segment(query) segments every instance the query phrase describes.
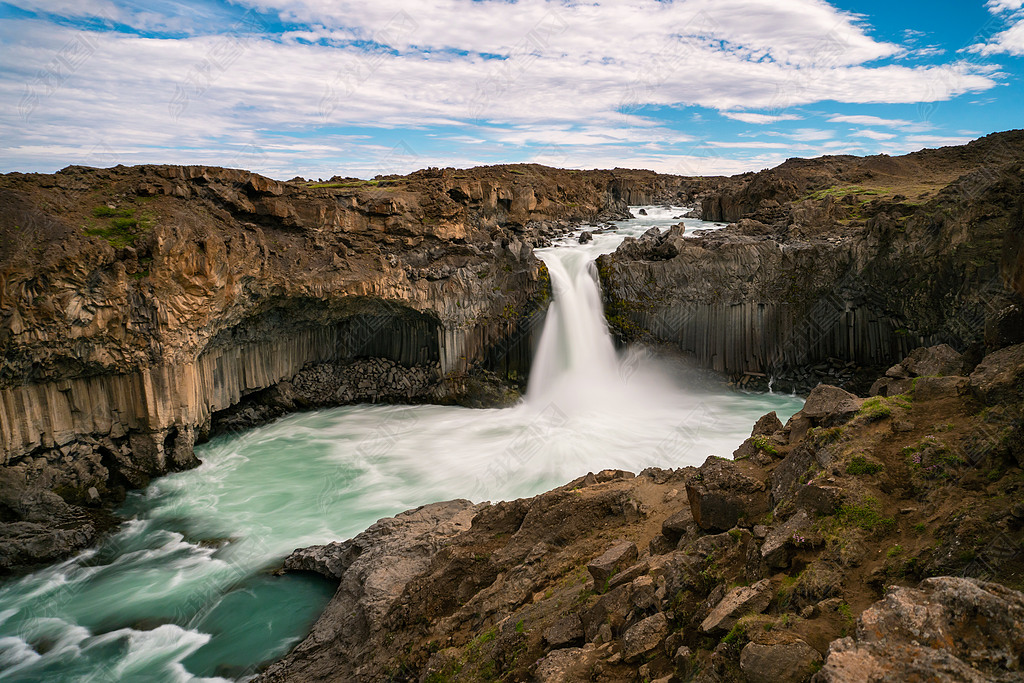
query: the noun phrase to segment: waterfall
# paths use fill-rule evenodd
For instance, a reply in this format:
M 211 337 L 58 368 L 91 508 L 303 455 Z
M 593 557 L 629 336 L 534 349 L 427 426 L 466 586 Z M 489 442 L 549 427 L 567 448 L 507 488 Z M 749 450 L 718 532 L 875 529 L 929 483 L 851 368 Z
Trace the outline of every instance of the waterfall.
M 614 345 L 606 324 L 594 258 L 608 248 L 581 246 L 547 249 L 536 252 L 548 267 L 555 299 L 550 307 L 535 358 L 527 397 L 532 401 L 549 401 L 558 397 L 570 398 L 576 405 L 583 401 L 604 400 L 621 382 Z

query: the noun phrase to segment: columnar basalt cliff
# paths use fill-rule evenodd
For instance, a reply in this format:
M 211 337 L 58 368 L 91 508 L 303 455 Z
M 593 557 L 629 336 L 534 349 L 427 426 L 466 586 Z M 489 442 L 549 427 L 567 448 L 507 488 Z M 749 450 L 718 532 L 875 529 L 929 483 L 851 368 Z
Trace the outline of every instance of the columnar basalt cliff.
M 102 170 L 70 167 L 54 175 L 9 174 L 0 179 L 4 210 L 0 216 L 0 473 L 4 477 L 3 520 L 29 524 L 20 511 L 25 490 L 57 490 L 69 503 L 98 505 L 119 499 L 125 488 L 143 486 L 151 477 L 195 464 L 192 446 L 219 426 L 243 426 L 296 409 L 363 401 L 501 403 L 525 378 L 550 288 L 545 271 L 531 250 L 576 223 L 627 217 L 626 201 L 686 192 L 684 180 L 631 171 L 576 172 L 523 165 L 466 170 L 430 169 L 404 177 L 279 182 L 243 171 L 203 167 L 151 166 Z M 38 544 L 50 532 L 25 525 L 7 530 L 21 545 L 0 559 L 0 567 L 59 555 L 60 542 Z
M 720 231 L 684 240 L 680 228 L 651 233 L 638 240 L 627 240 L 615 254 L 599 260 L 609 317 L 623 339 L 650 338 L 671 344 L 695 356 L 701 364 L 735 376 L 774 377 L 785 387 L 807 388 L 823 378 L 853 379 L 855 367 L 885 368 L 917 346 L 947 342 L 961 350 L 1020 340 L 1024 323 L 1022 269 L 1024 229 L 1023 132 L 996 134 L 962 147 L 928 150 L 903 157 L 826 157 L 814 160 L 792 160 L 773 170 L 724 180 L 703 196 L 702 212 L 705 219 L 739 221 Z

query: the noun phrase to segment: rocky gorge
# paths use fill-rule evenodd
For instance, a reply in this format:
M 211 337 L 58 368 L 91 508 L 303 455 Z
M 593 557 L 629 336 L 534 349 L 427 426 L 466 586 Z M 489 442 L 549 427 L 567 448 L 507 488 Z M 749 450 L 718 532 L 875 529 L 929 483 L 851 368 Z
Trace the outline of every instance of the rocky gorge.
M 916 347 L 946 343 L 978 355 L 984 347 L 1022 341 L 1024 330 L 1024 210 L 1021 205 L 1024 134 L 1014 131 L 986 137 L 964 146 L 922 151 L 901 157 L 825 157 L 813 160 L 793 159 L 774 169 L 731 178 L 697 194 L 703 219 L 733 222 L 728 229 L 685 239 L 679 227 L 626 242 L 616 253 L 598 260 L 609 319 L 624 340 L 646 339 L 670 345 L 694 356 L 700 364 L 762 387 L 773 377 L 776 389 L 808 391 L 819 381 L 846 384 L 864 392 L 876 375 Z
M 52 176 L 10 174 L 2 178 L 0 333 L 3 361 L 0 371 L 3 537 L 0 568 L 57 558 L 90 542 L 111 521 L 104 511 L 154 476 L 196 465 L 192 446 L 219 430 L 243 428 L 298 409 L 359 402 L 446 402 L 473 405 L 508 404 L 527 377 L 531 350 L 551 290 L 544 269 L 531 250 L 579 222 L 628 217 L 627 203 L 679 190 L 685 180 L 631 171 L 580 173 L 530 166 L 481 168 L 466 172 L 434 169 L 370 181 L 338 177 L 326 182 L 277 182 L 248 172 L 214 168 L 160 166 L 100 170 L 72 167 Z
M 1015 680 L 1020 677 L 1022 474 L 1024 223 L 1020 185 L 1024 135 L 1015 130 L 956 147 L 896 157 L 795 159 L 774 170 L 731 178 L 683 178 L 636 171 L 564 171 L 529 165 L 425 170 L 403 177 L 278 182 L 246 172 L 202 167 L 70 168 L 51 176 L 12 174 L 0 178 L 0 272 L 2 461 L 0 568 L 8 570 L 65 557 L 115 523 L 111 506 L 155 476 L 197 465 L 192 446 L 220 431 L 241 430 L 296 410 L 354 403 L 449 403 L 480 407 L 513 403 L 524 385 L 550 293 L 549 275 L 532 250 L 578 226 L 627 217 L 630 203 L 696 204 L 704 218 L 734 224 L 684 240 L 682 225 L 648 232 L 598 260 L 608 321 L 623 343 L 639 342 L 690 358 L 748 388 L 775 386 L 809 393 L 806 405 L 785 424 L 766 414 L 731 458 L 710 457 L 701 467 L 593 472 L 544 495 L 492 504 L 459 500 L 429 505 L 379 522 L 351 540 L 297 550 L 284 562 L 284 572 L 318 572 L 340 586 L 307 639 L 260 680 L 702 680 L 879 680 L 930 675 L 940 680 Z
M 257 680 L 406 681 L 759 681 L 1018 680 L 1022 672 L 1024 593 L 1020 593 L 1024 569 L 1024 469 L 1024 344 L 995 351 L 976 364 L 944 345 L 920 350 L 890 370 L 871 397 L 860 398 L 834 386 L 819 385 L 785 426 L 771 412 L 756 423 L 749 438 L 730 458 L 710 457 L 701 467 L 591 473 L 535 498 L 489 504 L 459 500 L 429 505 L 379 522 L 351 540 L 298 550 L 285 560 L 284 570 L 316 572 L 340 582 L 336 594 L 307 639 Z M 876 393 L 892 382 L 902 382 L 903 394 Z

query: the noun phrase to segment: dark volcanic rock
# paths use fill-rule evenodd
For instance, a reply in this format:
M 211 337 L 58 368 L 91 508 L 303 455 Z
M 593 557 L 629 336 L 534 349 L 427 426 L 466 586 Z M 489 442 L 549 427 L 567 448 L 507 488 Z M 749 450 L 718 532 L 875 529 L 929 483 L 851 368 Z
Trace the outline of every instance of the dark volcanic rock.
M 764 482 L 748 474 L 736 463 L 713 457 L 707 460 L 697 471 L 688 478 L 686 488 L 694 521 L 704 530 L 726 531 L 741 522 L 751 525 L 768 510 L 768 493 Z
M 979 400 L 988 405 L 1020 401 L 1024 394 L 1024 343 L 999 350 L 986 356 L 970 376 L 970 387 L 972 392 Z
M 587 570 L 593 578 L 596 591 L 602 592 L 612 574 L 631 565 L 638 557 L 637 547 L 634 543 L 627 541 L 620 541 L 607 550 L 587 565 Z
M 751 437 L 760 436 L 769 436 L 782 429 L 783 425 L 774 410 L 759 419 L 755 424 L 751 432 Z

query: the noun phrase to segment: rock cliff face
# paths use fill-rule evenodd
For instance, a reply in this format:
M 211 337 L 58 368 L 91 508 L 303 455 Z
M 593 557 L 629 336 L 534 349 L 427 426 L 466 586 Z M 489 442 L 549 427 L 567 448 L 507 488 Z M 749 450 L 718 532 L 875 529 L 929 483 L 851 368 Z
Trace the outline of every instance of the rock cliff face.
M 382 520 L 350 541 L 298 550 L 284 562 L 288 571 L 313 571 L 339 581 L 339 590 L 305 642 L 258 677 L 259 681 L 442 681 L 529 680 L 566 683 L 577 681 L 827 682 L 909 680 L 961 681 L 1018 680 L 1023 672 L 1024 503 L 1012 503 L 1024 476 L 1024 348 L 1023 343 L 990 354 L 979 364 L 944 346 L 918 349 L 884 376 L 908 380 L 902 393 L 859 398 L 835 386 L 819 385 L 785 426 L 772 413 L 762 418 L 732 459 L 711 457 L 699 469 L 594 472 L 536 498 L 474 506 L 465 500 L 432 505 Z
M 732 375 L 773 376 L 785 387 L 809 387 L 822 378 L 850 379 L 854 366 L 884 368 L 917 347 L 946 342 L 963 351 L 973 345 L 995 347 L 1021 340 L 1024 318 L 1022 271 L 1024 224 L 1022 217 L 1024 132 L 997 134 L 963 147 L 931 150 L 897 158 L 827 157 L 815 160 L 792 160 L 774 170 L 725 180 L 705 195 L 702 206 L 705 219 L 740 221 L 726 229 L 687 240 L 675 229 L 624 243 L 616 253 L 599 260 L 609 317 L 623 339 L 654 338 L 693 354 L 701 364 Z
M 8 174 L 0 184 L 0 416 L 0 466 L 11 490 L 46 488 L 79 505 L 116 501 L 127 487 L 143 486 L 151 477 L 195 464 L 191 447 L 221 425 L 242 426 L 295 409 L 363 401 L 479 403 L 509 393 L 491 384 L 523 385 L 549 293 L 547 274 L 531 250 L 576 223 L 628 216 L 625 200 L 681 191 L 682 182 L 639 172 L 572 172 L 529 166 L 431 170 L 370 181 L 336 178 L 324 183 L 280 182 L 242 171 L 203 167 L 151 166 L 102 170 L 70 167 L 54 175 Z M 22 519 L 15 504 L 4 507 L 4 518 Z

